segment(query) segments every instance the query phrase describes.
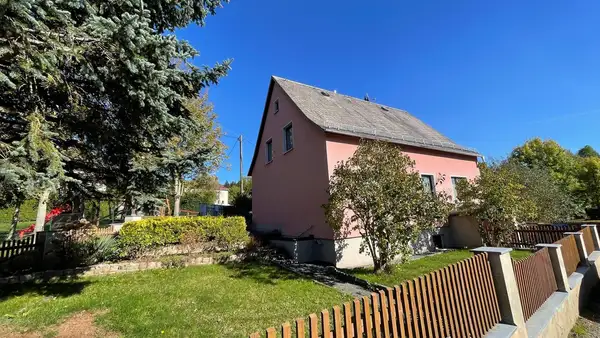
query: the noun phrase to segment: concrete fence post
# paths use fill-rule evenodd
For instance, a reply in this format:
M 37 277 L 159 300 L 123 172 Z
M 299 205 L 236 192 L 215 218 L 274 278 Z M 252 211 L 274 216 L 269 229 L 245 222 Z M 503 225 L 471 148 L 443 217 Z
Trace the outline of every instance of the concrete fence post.
M 567 273 L 562 254 L 561 244 L 539 244 L 535 247 L 542 248 L 547 248 L 549 253 L 550 258 L 558 289 L 558 291 L 569 292 L 570 290 Z
M 525 323 L 519 292 L 510 254 L 512 249 L 508 248 L 490 247 L 481 247 L 471 250 L 473 253 L 487 253 L 491 268 L 496 292 L 500 309 L 501 317 L 501 322 L 516 326 L 521 336 L 527 337 Z
M 583 233 L 579 231 L 580 232 L 565 232 L 564 234 L 568 236 L 569 235 L 573 235 L 575 238 L 580 257 L 581 264 L 586 266 L 589 265 L 588 261 L 588 257 L 583 238 Z
M 600 250 L 600 239 L 598 234 L 596 225 L 594 224 L 585 224 L 581 226 L 583 227 L 588 227 L 591 229 L 594 247 L 594 250 Z

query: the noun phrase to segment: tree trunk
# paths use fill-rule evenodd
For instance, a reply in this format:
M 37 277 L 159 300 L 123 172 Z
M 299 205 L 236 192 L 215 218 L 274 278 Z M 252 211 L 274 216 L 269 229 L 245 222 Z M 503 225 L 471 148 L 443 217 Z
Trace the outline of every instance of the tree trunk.
M 13 215 L 9 232 L 7 236 L 7 239 L 11 239 L 14 235 L 15 234 L 19 219 L 20 215 L 20 211 L 22 202 L 18 201 L 15 207 L 15 209 Z
M 45 219 L 47 210 L 47 205 L 50 193 L 50 189 L 45 189 L 41 194 L 39 201 L 36 220 L 35 227 L 35 232 L 39 232 L 44 230 Z
M 180 213 L 180 205 L 181 197 L 183 190 L 183 185 L 181 180 L 179 174 L 175 174 L 174 181 L 175 196 L 174 197 L 174 207 L 173 216 L 178 217 Z
M 111 200 L 109 200 L 108 203 L 109 217 L 111 221 L 111 223 L 114 222 L 114 212 L 113 207 L 114 207 Z
M 100 201 L 95 201 L 94 206 L 94 214 L 93 218 L 94 220 L 95 226 L 99 226 L 100 218 Z

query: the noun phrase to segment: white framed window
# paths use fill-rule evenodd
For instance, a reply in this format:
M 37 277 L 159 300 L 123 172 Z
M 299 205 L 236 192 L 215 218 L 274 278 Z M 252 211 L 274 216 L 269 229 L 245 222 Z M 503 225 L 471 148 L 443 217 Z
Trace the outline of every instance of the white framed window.
M 267 164 L 272 162 L 273 158 L 272 139 L 270 139 L 266 141 L 266 149 L 265 147 L 266 153 L 266 162 Z
M 293 129 L 292 124 L 290 121 L 283 129 L 283 149 L 284 153 L 289 151 L 293 149 L 294 145 L 293 138 Z
M 424 191 L 433 194 L 435 193 L 435 186 L 434 175 L 428 174 L 421 174 L 421 179 Z
M 466 177 L 458 176 L 452 176 L 451 179 L 452 186 L 453 192 L 453 197 L 456 201 L 458 199 L 457 186 L 461 181 L 466 181 L 467 179 Z
M 279 99 L 277 99 L 279 98 L 275 99 L 274 104 L 274 114 L 278 113 L 279 109 Z

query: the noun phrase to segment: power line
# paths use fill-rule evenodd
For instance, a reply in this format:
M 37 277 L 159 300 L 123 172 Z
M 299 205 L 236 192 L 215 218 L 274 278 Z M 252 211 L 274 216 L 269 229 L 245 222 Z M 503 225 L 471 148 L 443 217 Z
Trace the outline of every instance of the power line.
M 235 148 L 236 145 L 239 140 L 236 137 L 236 140 L 233 145 L 231 149 L 227 155 L 227 158 L 229 158 L 229 157 Z

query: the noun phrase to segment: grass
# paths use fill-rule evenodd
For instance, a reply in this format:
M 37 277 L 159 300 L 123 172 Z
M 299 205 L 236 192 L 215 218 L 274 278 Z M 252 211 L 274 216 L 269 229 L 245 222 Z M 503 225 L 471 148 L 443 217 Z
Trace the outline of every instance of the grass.
M 571 335 L 569 336 L 582 337 L 583 337 L 587 335 L 588 334 L 587 329 L 583 324 L 578 321 L 573 327 L 571 331 Z
M 34 223 L 35 223 L 35 220 L 31 221 L 26 221 L 18 222 L 17 225 L 17 230 L 25 228 L 29 226 Z M 0 223 L 0 233 L 5 233 L 9 232 L 11 223 L 9 222 L 3 222 L 5 223 Z
M 316 312 L 351 299 L 335 290 L 274 267 L 249 264 L 213 265 L 177 269 L 155 270 L 143 272 L 41 284 L 22 285 L 6 290 L 0 290 L 0 326 L 7 325 L 20 330 L 34 330 L 47 335 L 53 335 L 47 328 L 61 321 L 70 315 L 83 310 L 97 311 L 108 310 L 108 312 L 97 317 L 96 322 L 103 327 L 127 337 L 177 337 L 181 336 L 208 337 L 244 337 L 255 331 L 259 331 Z
M 454 250 L 410 261 L 403 264 L 398 264 L 394 266 L 391 273 L 373 273 L 372 267 L 349 269 L 345 271 L 359 278 L 372 282 L 384 285 L 391 286 L 397 285 L 402 282 L 408 280 L 418 277 L 465 259 L 472 257 L 473 254 L 468 250 Z M 527 251 L 518 250 L 513 250 L 510 255 L 517 260 L 524 258 L 532 254 Z

